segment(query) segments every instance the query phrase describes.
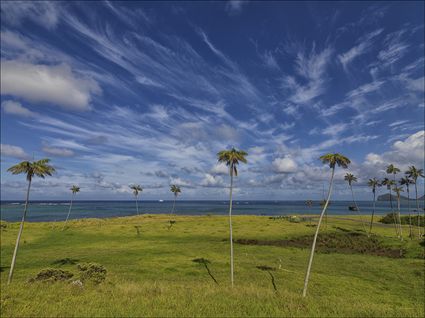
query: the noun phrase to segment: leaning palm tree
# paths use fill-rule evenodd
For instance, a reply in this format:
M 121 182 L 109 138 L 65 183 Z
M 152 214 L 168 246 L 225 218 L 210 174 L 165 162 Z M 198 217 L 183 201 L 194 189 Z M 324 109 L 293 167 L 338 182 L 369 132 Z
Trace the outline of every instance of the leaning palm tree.
M 73 185 L 70 189 L 72 193 L 72 195 L 69 210 L 63 227 L 62 230 L 64 230 L 66 226 L 68 220 L 71 212 L 74 198 L 75 194 L 79 192 L 80 191 L 80 187 Z
M 392 197 L 392 186 L 396 185 L 394 181 L 387 178 L 384 178 L 382 182 L 382 185 L 385 185 L 389 191 L 390 204 L 391 208 L 391 214 L 393 215 L 395 231 L 396 231 L 396 235 L 399 236 L 398 230 L 397 221 L 395 214 L 393 210 Z
M 401 192 L 403 192 L 403 189 L 400 187 L 395 186 L 393 189 L 394 193 L 396 193 L 397 199 L 397 213 L 399 225 L 399 228 L 400 240 L 403 240 L 402 231 L 401 219 L 400 212 L 400 208 Z
M 233 244 L 232 221 L 232 201 L 233 181 L 233 177 L 238 175 L 237 167 L 240 162 L 247 163 L 246 157 L 248 154 L 244 151 L 233 148 L 229 150 L 224 150 L 217 153 L 218 163 L 225 163 L 229 168 L 230 179 L 229 208 L 229 217 L 230 239 L 230 250 L 231 272 L 231 286 L 234 287 L 234 277 L 233 254 Z
M 20 239 L 22 234 L 29 202 L 29 197 L 32 180 L 35 176 L 43 178 L 43 180 L 46 176 L 50 176 L 56 171 L 50 164 L 49 166 L 50 159 L 42 159 L 38 161 L 24 161 L 20 163 L 9 168 L 8 171 L 14 174 L 26 174 L 26 180 L 28 181 L 28 185 L 24 210 L 15 246 L 9 273 L 8 280 L 9 285 L 12 279 L 19 245 Z
M 413 180 L 415 187 L 416 208 L 417 212 L 417 220 L 418 232 L 419 238 L 421 237 L 421 233 L 420 220 L 420 216 L 419 203 L 417 187 L 417 179 L 420 177 L 424 178 L 424 176 L 423 169 L 418 169 L 414 166 L 412 164 L 406 172 L 407 175 Z
M 372 231 L 373 221 L 374 216 L 375 212 L 376 204 L 376 188 L 380 186 L 382 186 L 376 178 L 372 178 L 374 179 L 369 179 L 368 184 L 368 186 L 372 188 L 373 196 L 373 208 L 370 225 L 369 234 L 370 235 Z
M 143 188 L 139 185 L 130 185 L 130 187 L 133 191 L 133 193 L 135 197 L 136 206 L 136 210 L 137 214 L 139 214 L 138 205 L 138 199 L 139 193 L 143 191 Z
M 360 210 L 356 202 L 354 195 L 352 184 L 353 182 L 357 182 L 357 177 L 350 173 L 347 173 L 344 178 L 344 180 L 348 182 L 351 191 L 352 197 L 352 198 L 356 211 L 359 213 L 361 224 L 362 222 L 363 230 L 367 233 L 365 225 L 362 217 L 360 213 Z
M 170 190 L 174 195 L 174 200 L 171 214 L 174 214 L 175 205 L 176 201 L 176 199 L 179 193 L 181 193 L 181 191 L 180 187 L 174 184 L 170 186 Z
M 409 237 L 412 238 L 413 238 L 412 225 L 410 206 L 410 196 L 409 185 L 415 183 L 407 176 L 403 178 L 402 177 L 399 181 L 399 184 L 402 186 L 406 186 L 407 198 L 408 207 L 409 225 Z
M 324 206 L 319 219 L 314 237 L 311 251 L 307 270 L 304 283 L 303 296 L 304 297 L 306 296 L 309 279 L 312 263 L 314 255 L 317 238 L 319 231 L 322 219 L 324 215 L 331 197 L 332 188 L 336 165 L 337 165 L 343 168 L 348 168 L 348 165 L 352 162 L 348 158 L 340 154 L 336 153 L 330 153 L 325 155 L 320 157 L 320 158 L 324 164 L 328 164 L 331 169 L 331 175 L 328 192 L 327 200 Z

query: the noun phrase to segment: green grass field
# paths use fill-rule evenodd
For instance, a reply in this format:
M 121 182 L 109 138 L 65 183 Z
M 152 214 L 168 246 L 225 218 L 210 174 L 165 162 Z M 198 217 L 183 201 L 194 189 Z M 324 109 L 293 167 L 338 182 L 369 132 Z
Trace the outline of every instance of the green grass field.
M 395 249 L 404 248 L 405 258 L 394 258 L 343 251 L 319 252 L 315 256 L 307 298 L 300 297 L 309 254 L 309 248 L 240 244 L 235 243 L 235 288 L 230 287 L 228 220 L 225 216 L 187 216 L 175 217 L 176 223 L 171 229 L 167 228 L 168 215 L 143 216 L 108 219 L 91 219 L 72 221 L 68 230 L 62 231 L 62 223 L 27 223 L 24 229 L 13 282 L 7 287 L 7 277 L 19 223 L 4 223 L 1 233 L 1 316 L 68 317 L 127 316 L 255 316 L 382 317 L 424 317 L 424 270 L 423 249 L 418 239 L 400 241 L 395 238 L 393 227 L 375 226 L 377 237 L 384 246 Z M 313 234 L 315 230 L 308 222 L 292 223 L 286 220 L 272 220 L 267 217 L 247 216 L 235 216 L 234 221 L 234 239 L 259 240 L 285 240 Z M 61 265 L 52 263 L 68 257 L 79 262 L 96 262 L 107 268 L 107 279 L 99 285 L 85 284 L 82 288 L 66 282 L 47 283 L 43 282 L 28 283 L 29 279 L 45 268 L 58 268 L 78 274 L 77 266 L 72 264 Z M 322 225 L 323 232 L 342 234 L 362 230 L 359 222 L 330 216 L 326 228 Z M 210 260 L 209 268 L 219 284 L 215 284 L 203 266 L 192 261 L 196 257 Z M 261 265 L 273 267 L 278 292 L 273 289 L 269 274 L 256 268 Z M 140 226 L 141 234 L 137 235 L 135 226 Z M 408 227 L 404 226 L 404 233 L 408 234 Z

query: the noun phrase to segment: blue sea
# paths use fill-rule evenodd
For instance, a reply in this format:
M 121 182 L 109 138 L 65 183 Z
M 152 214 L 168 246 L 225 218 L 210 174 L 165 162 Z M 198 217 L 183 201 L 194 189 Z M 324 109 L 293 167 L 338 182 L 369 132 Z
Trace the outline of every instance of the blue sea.
M 234 201 L 233 208 L 233 214 L 238 215 L 265 215 L 270 216 L 300 214 L 320 214 L 321 210 L 320 201 L 314 201 L 311 208 L 307 207 L 304 201 Z M 70 219 L 91 218 L 101 218 L 118 217 L 136 215 L 135 201 L 74 201 Z M 61 221 L 65 219 L 69 208 L 69 201 L 30 201 L 29 210 L 27 216 L 27 221 Z M 226 215 L 228 212 L 228 201 L 182 201 L 176 201 L 175 215 Z M 1 211 L 1 219 L 7 221 L 18 221 L 21 219 L 24 206 L 24 202 L 20 201 L 1 201 L 0 209 Z M 171 212 L 172 206 L 172 201 L 145 201 L 141 200 L 139 203 L 139 214 L 166 214 Z M 328 214 L 339 215 L 356 214 L 357 212 L 349 211 L 348 207 L 353 203 L 350 201 L 332 201 L 328 209 Z M 358 204 L 362 214 L 371 214 L 372 210 L 372 201 L 359 201 Z M 389 202 L 376 202 L 376 214 L 385 214 L 389 212 Z M 402 209 L 403 214 L 408 213 L 407 208 L 407 202 L 403 202 Z M 416 203 L 411 202 L 412 209 Z

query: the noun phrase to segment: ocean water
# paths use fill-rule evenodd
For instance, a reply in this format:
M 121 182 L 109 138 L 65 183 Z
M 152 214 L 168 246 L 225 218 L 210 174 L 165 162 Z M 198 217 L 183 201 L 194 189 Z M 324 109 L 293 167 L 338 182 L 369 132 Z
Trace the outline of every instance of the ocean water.
M 233 214 L 238 215 L 265 215 L 269 216 L 299 214 L 320 214 L 321 210 L 320 201 L 313 201 L 313 206 L 310 208 L 306 206 L 305 201 L 234 201 L 233 208 Z M 135 201 L 74 201 L 70 219 L 89 218 L 103 218 L 136 215 Z M 29 210 L 27 216 L 27 221 L 61 221 L 65 219 L 69 209 L 69 201 L 32 201 L 29 206 Z M 181 215 L 226 215 L 228 212 L 228 201 L 183 201 L 177 200 L 174 214 Z M 0 208 L 1 219 L 7 221 L 20 221 L 24 207 L 24 202 L 20 201 L 1 201 Z M 166 214 L 171 212 L 173 201 L 145 201 L 141 200 L 139 203 L 139 214 Z M 357 212 L 349 211 L 348 206 L 352 205 L 352 201 L 332 201 L 328 209 L 328 214 L 339 215 L 356 214 Z M 372 201 L 359 201 L 358 204 L 362 214 L 370 214 L 372 211 Z M 389 212 L 390 202 L 376 202 L 376 214 L 385 214 Z M 402 209 L 403 214 L 408 213 L 407 208 L 407 202 L 403 202 Z M 412 200 L 411 204 L 412 208 L 415 204 Z

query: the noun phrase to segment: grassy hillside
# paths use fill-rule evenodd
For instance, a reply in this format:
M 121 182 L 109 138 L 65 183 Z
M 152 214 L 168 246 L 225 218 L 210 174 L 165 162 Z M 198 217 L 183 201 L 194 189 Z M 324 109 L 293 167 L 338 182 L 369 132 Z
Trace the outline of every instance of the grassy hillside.
M 27 223 L 24 231 L 13 283 L 9 286 L 5 285 L 19 223 L 2 223 L 1 240 L 1 317 L 50 316 L 287 316 L 411 317 L 424 315 L 424 274 L 423 249 L 418 240 L 405 239 L 402 243 L 393 237 L 394 227 L 376 224 L 376 236 L 368 240 L 360 234 L 361 226 L 356 217 L 330 217 L 325 231 L 331 235 L 322 237 L 320 251 L 315 257 L 308 297 L 303 299 L 301 294 L 309 250 L 303 247 L 306 236 L 314 234 L 315 227 L 306 222 L 295 223 L 280 219 L 273 220 L 267 217 L 239 216 L 234 217 L 235 253 L 235 288 L 230 288 L 228 226 L 228 219 L 222 216 L 188 217 L 175 217 L 176 222 L 171 229 L 167 228 L 168 216 L 146 215 L 138 217 L 70 221 L 70 228 L 61 232 L 62 223 Z M 44 268 L 57 268 L 72 272 L 78 278 L 77 262 L 97 262 L 107 269 L 107 279 L 99 285 L 86 283 L 81 287 L 65 282 L 27 282 Z M 203 265 L 192 261 L 196 257 L 210 260 L 209 269 L 218 282 L 216 286 Z M 265 265 L 273 268 L 277 292 L 273 288 L 269 274 L 256 267 Z M 399 259 L 394 250 L 401 250 L 403 257 Z M 72 260 L 62 266 L 60 261 L 68 258 Z M 391 253 L 371 253 L 382 249 Z M 138 236 L 135 226 L 141 226 Z

